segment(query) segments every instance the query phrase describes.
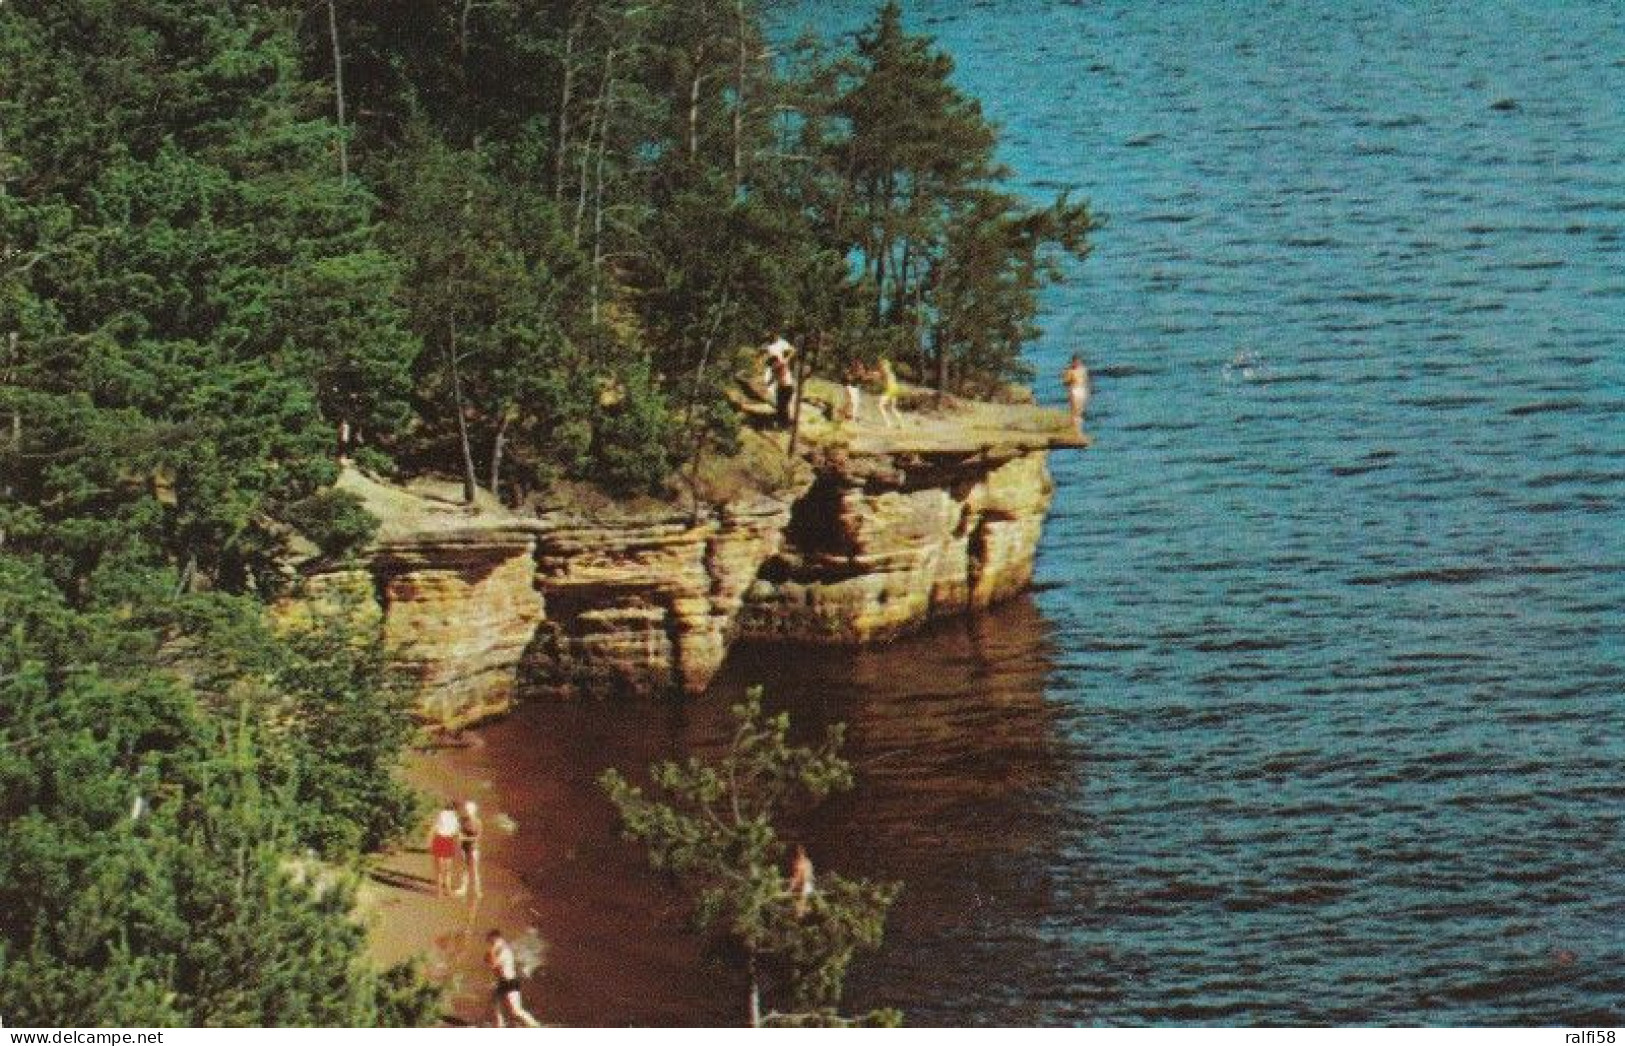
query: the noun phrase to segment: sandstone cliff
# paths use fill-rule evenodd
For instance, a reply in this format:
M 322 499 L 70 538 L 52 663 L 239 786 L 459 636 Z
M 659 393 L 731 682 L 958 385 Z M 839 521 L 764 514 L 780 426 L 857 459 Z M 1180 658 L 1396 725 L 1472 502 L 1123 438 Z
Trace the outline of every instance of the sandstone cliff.
M 760 495 L 705 510 L 697 519 L 683 510 L 590 518 L 573 511 L 556 511 L 539 517 L 536 583 L 546 602 L 547 615 L 521 667 L 524 686 L 551 695 L 702 691 L 720 666 L 730 644 L 743 598 L 763 563 L 780 548 L 792 506 L 790 499 Z
M 739 627 L 743 638 L 851 645 L 887 639 L 918 628 L 932 618 L 984 607 L 1025 588 L 1032 578 L 1033 557 L 1053 489 L 1043 453 L 1002 450 L 996 453 L 959 451 L 852 458 L 821 469 L 818 480 L 794 508 L 783 549 L 764 562 L 748 594 Z
M 901 429 L 831 424 L 814 403 L 806 411 L 798 463 L 774 481 L 691 504 L 589 507 L 566 500 L 520 512 L 485 501 L 470 510 L 428 484 L 406 491 L 349 471 L 340 482 L 384 521 L 359 578 L 352 572 L 314 575 L 314 590 L 342 583 L 370 592 L 398 657 L 419 682 L 426 714 L 445 723 L 463 723 L 501 711 L 523 693 L 556 697 L 703 691 L 736 639 L 851 645 L 891 639 L 941 616 L 981 608 L 1025 588 L 1052 491 L 1045 455 L 1054 447 L 1081 446 L 1057 412 L 1026 406 L 957 403 L 940 411 L 909 413 Z M 756 448 L 783 461 L 783 435 L 753 432 Z

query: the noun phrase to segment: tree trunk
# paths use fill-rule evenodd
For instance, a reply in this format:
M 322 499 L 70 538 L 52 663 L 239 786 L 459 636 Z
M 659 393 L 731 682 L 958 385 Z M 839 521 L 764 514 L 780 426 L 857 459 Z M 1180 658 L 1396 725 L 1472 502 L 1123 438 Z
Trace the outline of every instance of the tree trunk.
M 561 85 L 558 111 L 555 123 L 553 194 L 556 202 L 561 202 L 564 184 L 564 176 L 570 129 L 569 113 L 573 92 L 575 68 L 573 57 L 576 35 L 580 29 L 580 24 L 573 13 L 566 33 Z
M 600 124 L 598 148 L 595 175 L 592 268 L 590 287 L 590 319 L 595 325 L 599 322 L 603 263 L 604 187 L 608 126 L 612 111 L 614 80 L 611 76 L 606 84 L 603 101 L 604 111 Z
M 800 417 L 806 378 L 812 369 L 812 361 L 810 357 L 821 347 L 822 334 L 816 332 L 809 335 L 807 341 L 809 352 L 801 354 L 797 362 L 795 394 L 792 415 L 791 435 L 787 447 L 787 457 L 794 458 L 798 447 Z
M 494 438 L 489 473 L 489 490 L 500 499 L 500 477 L 507 437 L 506 433 L 510 425 L 512 416 L 512 407 L 503 414 Z
M 697 48 L 693 57 L 694 65 L 689 91 L 687 151 L 690 158 L 697 158 L 698 144 L 698 121 L 700 90 L 703 77 L 701 64 L 704 56 L 704 47 Z
M 743 186 L 743 128 L 746 97 L 747 47 L 744 0 L 735 0 L 736 29 L 738 38 L 737 43 L 736 94 L 732 117 L 733 147 L 733 182 L 736 195 Z
M 464 73 L 466 77 L 466 66 L 469 50 L 469 26 L 471 14 L 474 4 L 474 0 L 463 0 L 460 10 L 458 32 L 458 42 L 459 56 L 464 66 Z
M 749 1025 L 752 1029 L 761 1027 L 761 998 L 760 985 L 754 954 L 749 961 L 749 978 L 750 982 L 749 995 Z
M 343 75 L 343 64 L 339 32 L 336 14 L 336 0 L 327 0 L 328 24 L 332 54 L 337 126 L 339 133 L 339 158 L 341 182 L 347 184 L 348 172 L 346 109 Z
M 586 138 L 582 146 L 577 200 L 572 232 L 573 242 L 579 246 L 583 233 L 589 194 L 589 176 L 595 134 L 601 142 L 607 117 L 606 102 L 613 83 L 613 68 L 616 52 L 613 47 L 605 52 L 604 69 L 599 91 L 589 120 Z
M 707 441 L 703 429 L 696 431 L 694 424 L 694 416 L 711 350 L 720 330 L 722 319 L 729 306 L 729 298 L 725 293 L 721 300 L 710 332 L 702 342 L 702 349 L 684 412 L 683 426 L 690 434 L 694 441 L 695 453 L 690 470 L 691 509 L 694 521 L 698 522 L 699 512 L 698 480 L 701 463 Z
M 20 338 L 19 332 L 13 331 L 7 333 L 7 363 L 8 367 L 7 382 L 14 380 L 17 368 L 20 362 L 18 347 Z M 23 422 L 20 409 L 14 405 L 10 419 L 10 445 L 13 453 L 18 453 L 22 450 L 23 430 Z M 0 485 L 0 492 L 9 497 L 13 495 L 14 489 L 9 480 Z M 4 548 L 6 541 L 6 530 L 0 526 L 0 549 Z M 0 182 L 0 195 L 3 195 L 3 182 Z
M 688 480 L 691 504 L 691 526 L 698 525 L 701 514 L 698 487 L 699 475 L 708 445 L 706 434 L 702 431 L 695 436 L 694 454 L 690 463 Z
M 936 384 L 937 401 L 939 406 L 947 390 L 949 371 L 947 349 L 947 340 L 943 335 L 939 325 L 933 331 L 934 352 L 936 368 Z
M 452 381 L 452 388 L 463 466 L 464 502 L 471 505 L 476 500 L 477 480 L 460 379 L 460 368 L 456 345 L 455 320 L 448 320 L 446 350 Z
M 8 384 L 15 379 L 21 362 L 21 357 L 19 349 L 20 333 L 15 330 L 7 333 L 7 380 Z M 22 444 L 22 419 L 20 409 L 14 405 L 10 419 L 11 441 L 14 451 L 20 451 Z
M 876 323 L 882 322 L 885 316 L 888 268 L 892 258 L 896 193 L 894 176 L 888 173 L 882 177 L 878 186 L 878 197 L 875 211 L 880 217 L 879 239 L 875 246 L 875 294 L 874 317 Z
M 178 577 L 174 594 L 177 598 L 192 591 L 194 586 L 198 567 L 196 555 L 194 553 L 189 556 Z
M 899 315 L 906 313 L 912 255 L 912 240 L 905 239 L 902 245 L 902 251 L 901 258 L 897 266 L 896 289 L 894 305 L 894 312 Z

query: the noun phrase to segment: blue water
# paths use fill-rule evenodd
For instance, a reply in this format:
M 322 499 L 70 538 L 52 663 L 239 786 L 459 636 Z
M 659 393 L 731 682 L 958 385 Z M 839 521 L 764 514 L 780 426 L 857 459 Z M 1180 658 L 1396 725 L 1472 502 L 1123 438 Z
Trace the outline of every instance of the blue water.
M 1625 302 L 1625 5 L 1533 3 L 914 2 L 906 6 L 909 27 L 933 33 L 958 62 L 957 79 L 1005 129 L 1002 157 L 1034 196 L 1075 185 L 1109 220 L 1072 283 L 1047 295 L 1044 339 L 1031 350 L 1043 398 L 1059 404 L 1062 361 L 1081 350 L 1096 375 L 1091 451 L 1053 459 L 1059 490 L 1041 550 L 1037 596 L 996 616 L 845 665 L 804 664 L 795 699 L 850 723 L 865 785 L 823 830 L 834 860 L 907 881 L 884 953 L 857 971 L 854 1002 L 900 1004 L 914 1023 L 1621 1023 L 1625 1012 Z M 856 27 L 870 9 L 845 1 L 802 6 L 826 34 Z M 731 669 L 741 679 L 783 668 L 770 658 Z

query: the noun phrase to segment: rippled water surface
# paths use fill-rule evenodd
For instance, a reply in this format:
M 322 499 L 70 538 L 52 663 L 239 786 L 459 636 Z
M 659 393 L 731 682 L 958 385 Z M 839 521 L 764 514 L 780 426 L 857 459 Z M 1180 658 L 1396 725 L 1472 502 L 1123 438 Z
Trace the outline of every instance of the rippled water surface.
M 1618 1023 L 1625 1018 L 1625 515 L 1625 6 L 1609 4 L 983 2 L 910 2 L 910 26 L 935 33 L 1006 134 L 1005 159 L 1034 194 L 1073 184 L 1110 218 L 1077 282 L 1048 297 L 1046 338 L 1032 350 L 1043 397 L 1059 403 L 1062 361 L 1079 348 L 1097 374 L 1092 451 L 1054 460 L 1059 487 L 1033 597 L 987 618 L 853 661 L 755 652 L 734 659 L 725 688 L 793 672 L 777 689 L 812 719 L 848 719 L 865 784 L 815 828 L 815 857 L 908 882 L 883 954 L 854 977 L 855 1002 L 899 1004 L 916 1023 Z M 859 25 L 868 7 L 843 1 L 800 8 L 827 34 Z M 716 713 L 695 711 L 648 728 L 675 742 L 714 733 Z M 556 712 L 558 717 L 636 720 L 637 711 Z

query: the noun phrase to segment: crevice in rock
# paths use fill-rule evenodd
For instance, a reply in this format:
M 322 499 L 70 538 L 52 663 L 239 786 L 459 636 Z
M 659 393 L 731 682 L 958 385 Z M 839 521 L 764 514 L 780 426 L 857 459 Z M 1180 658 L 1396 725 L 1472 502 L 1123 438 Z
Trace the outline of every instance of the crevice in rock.
M 840 527 L 842 484 L 838 476 L 832 473 L 821 473 L 805 494 L 792 505 L 790 519 L 785 532 L 785 546 L 787 550 L 815 553 L 849 553 L 848 543 Z

